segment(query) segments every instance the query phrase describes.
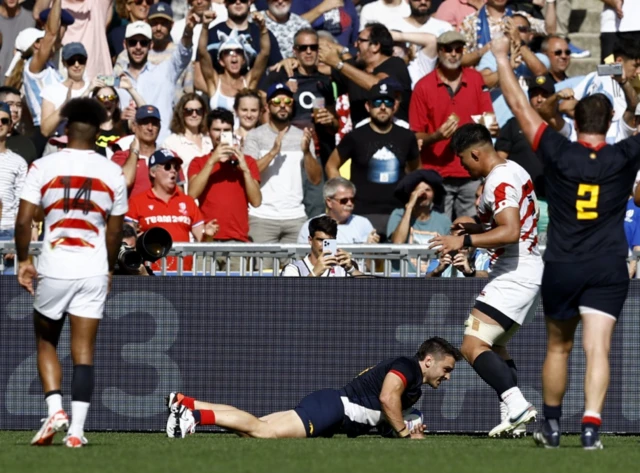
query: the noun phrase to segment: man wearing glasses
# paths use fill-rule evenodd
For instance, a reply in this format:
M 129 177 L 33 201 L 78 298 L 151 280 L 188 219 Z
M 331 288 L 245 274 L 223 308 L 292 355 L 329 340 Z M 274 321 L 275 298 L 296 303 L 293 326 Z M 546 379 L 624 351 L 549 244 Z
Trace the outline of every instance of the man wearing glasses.
M 402 96 L 397 110 L 394 112 L 398 119 L 407 120 L 411 93 L 411 79 L 405 62 L 400 58 L 393 56 L 393 39 L 388 29 L 380 23 L 370 23 L 360 32 L 355 44 L 357 51 L 357 58 L 343 61 L 338 49 L 327 43 L 322 44 L 319 51 L 319 60 L 331 67 L 334 81 L 338 84 L 339 94 L 347 93 L 349 97 L 352 121 L 355 127 L 363 120 L 367 119 L 369 114 L 365 107 L 367 100 L 368 93 L 376 84 L 385 79 L 391 80 L 397 84 L 397 88 Z
M 152 183 L 151 188 L 145 192 L 129 199 L 129 209 L 124 220 L 135 224 L 137 232 L 143 232 L 154 227 L 161 227 L 169 232 L 173 242 L 190 242 L 189 235 L 192 234 L 198 242 L 205 241 L 210 241 L 218 230 L 218 226 L 214 219 L 205 224 L 205 220 L 194 199 L 181 191 L 177 185 L 181 169 L 182 161 L 169 150 L 159 149 L 149 158 L 149 177 Z M 177 271 L 177 257 L 167 257 L 167 271 Z M 185 257 L 183 261 L 185 271 L 191 271 L 193 262 L 192 257 Z M 153 270 L 160 270 L 160 261 L 151 266 Z
M 551 35 L 544 39 L 541 45 L 541 51 L 547 55 L 550 63 L 549 72 L 549 76 L 553 84 L 569 79 L 566 73 L 571 63 L 571 53 L 568 42 L 563 37 L 555 35 Z
M 471 178 L 449 147 L 450 138 L 459 126 L 473 122 L 472 115 L 486 115 L 494 117 L 491 99 L 481 74 L 474 69 L 461 67 L 464 50 L 465 37 L 458 32 L 450 31 L 438 36 L 438 65 L 435 70 L 416 83 L 410 107 L 409 119 L 411 128 L 422 142 L 421 154 L 423 168 L 436 170 L 444 179 L 444 186 L 447 193 L 445 200 L 445 214 L 451 219 L 463 216 L 472 216 L 476 215 L 475 202 L 475 194 L 479 181 Z M 494 118 L 494 123 L 488 126 L 493 136 L 497 136 L 498 128 Z
M 407 174 L 420 166 L 418 145 L 414 133 L 393 123 L 394 116 L 399 106 L 394 89 L 385 80 L 372 88 L 365 105 L 370 117 L 370 122 L 347 134 L 332 154 L 326 166 L 326 173 L 329 178 L 339 177 L 339 169 L 348 159 L 352 159 L 351 170 L 351 179 L 358 189 L 354 204 L 362 216 L 370 220 L 380 237 L 380 241 L 385 242 L 388 218 L 395 208 L 400 207 L 400 203 L 394 195 L 394 191 L 398 182 Z
M 307 220 L 303 200 L 303 171 L 311 184 L 318 185 L 322 178 L 322 168 L 315 155 L 312 128 L 302 130 L 291 125 L 294 106 L 294 94 L 285 84 L 279 83 L 269 87 L 267 95 L 269 122 L 249 132 L 245 141 L 244 153 L 256 159 L 261 178 L 262 205 L 258 208 L 250 207 L 249 214 L 250 229 L 249 234 L 255 243 L 295 243 L 301 226 Z

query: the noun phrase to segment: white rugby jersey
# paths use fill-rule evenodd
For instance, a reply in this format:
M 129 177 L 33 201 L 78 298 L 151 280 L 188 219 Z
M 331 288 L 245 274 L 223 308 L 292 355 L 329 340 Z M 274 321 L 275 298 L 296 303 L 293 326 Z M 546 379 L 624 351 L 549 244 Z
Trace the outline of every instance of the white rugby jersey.
M 519 280 L 539 283 L 541 281 L 543 265 L 538 246 L 538 239 L 537 226 L 539 215 L 538 202 L 530 176 L 521 166 L 511 160 L 506 163 L 496 166 L 486 178 L 483 192 L 478 209 L 478 215 L 486 232 L 496 227 L 495 216 L 507 208 L 518 208 L 520 216 L 520 239 L 518 243 L 490 250 L 492 278 L 512 271 Z
M 37 160 L 30 167 L 21 198 L 43 208 L 45 217 L 44 224 L 45 230 L 42 254 L 39 258 L 37 270 L 40 275 L 60 279 L 77 279 L 108 274 L 108 265 L 105 235 L 106 223 L 109 215 L 124 215 L 128 209 L 126 186 L 121 167 L 90 150 L 66 149 Z

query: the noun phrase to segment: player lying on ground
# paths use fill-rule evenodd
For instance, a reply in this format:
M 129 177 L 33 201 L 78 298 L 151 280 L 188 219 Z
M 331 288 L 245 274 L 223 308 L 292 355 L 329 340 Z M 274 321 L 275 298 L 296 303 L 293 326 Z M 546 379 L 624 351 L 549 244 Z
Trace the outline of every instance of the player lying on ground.
M 431 240 L 430 248 L 438 247 L 442 255 L 468 247 L 491 249 L 491 263 L 488 283 L 477 298 L 470 315 L 466 322 L 461 352 L 482 379 L 494 389 L 504 404 L 500 410 L 505 412 L 500 424 L 488 433 L 492 437 L 511 433 L 522 425 L 534 420 L 537 412 L 533 405 L 526 400 L 517 385 L 517 369 L 506 348 L 508 342 L 524 322 L 532 318 L 539 302 L 543 264 L 538 247 L 537 224 L 539 211 L 535 191 L 529 174 L 518 164 L 500 157 L 493 146 L 490 133 L 483 125 L 468 123 L 457 130 L 452 137 L 451 147 L 460 158 L 463 166 L 473 178 L 484 178 L 485 182 L 478 206 L 478 214 L 481 224 L 458 224 L 457 235 L 438 236 Z
M 405 423 L 403 413 L 414 405 L 422 395 L 421 386 L 427 384 L 436 390 L 442 381 L 449 379 L 457 361 L 462 358 L 458 350 L 442 338 L 433 337 L 422 344 L 414 357 L 402 357 L 387 359 L 361 373 L 342 389 L 325 389 L 314 392 L 303 398 L 295 409 L 270 414 L 260 418 L 232 406 L 205 402 L 177 393 L 171 393 L 168 398 L 169 416 L 166 429 L 168 437 L 184 437 L 195 432 L 196 425 L 215 425 L 235 432 L 243 436 L 258 438 L 286 438 L 329 437 L 339 433 L 354 437 L 365 434 L 376 428 L 382 435 L 386 432 L 398 438 L 423 438 L 425 426 L 421 424 L 409 429 Z

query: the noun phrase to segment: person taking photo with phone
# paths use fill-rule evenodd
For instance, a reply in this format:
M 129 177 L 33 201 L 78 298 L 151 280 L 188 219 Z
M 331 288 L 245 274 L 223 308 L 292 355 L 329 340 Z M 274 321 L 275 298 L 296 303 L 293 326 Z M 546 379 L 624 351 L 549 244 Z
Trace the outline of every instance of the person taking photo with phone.
M 309 223 L 309 242 L 311 246 L 311 252 L 305 258 L 286 265 L 283 269 L 281 276 L 288 277 L 350 277 L 363 275 L 349 253 L 335 247 L 335 241 L 337 234 L 337 222 L 328 216 L 324 215 L 313 219 Z

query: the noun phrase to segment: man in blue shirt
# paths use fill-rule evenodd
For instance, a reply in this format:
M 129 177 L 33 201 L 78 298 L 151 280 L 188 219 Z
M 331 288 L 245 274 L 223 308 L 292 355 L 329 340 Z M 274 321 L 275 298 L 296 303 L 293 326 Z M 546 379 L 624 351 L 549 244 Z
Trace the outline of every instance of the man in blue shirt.
M 193 29 L 201 20 L 195 15 L 189 15 L 186 20 L 186 25 L 182 39 L 170 58 L 158 64 L 153 64 L 148 61 L 148 56 L 153 44 L 152 28 L 148 23 L 137 21 L 127 25 L 124 44 L 128 55 L 128 64 L 123 73 L 131 79 L 133 86 L 144 99 L 147 104 L 154 105 L 160 111 L 161 119 L 161 129 L 157 142 L 163 142 L 169 134 L 169 126 L 173 112 L 173 100 L 175 87 L 179 77 L 189 64 L 192 56 L 193 36 Z M 126 91 L 119 89 L 119 93 L 126 104 L 131 97 Z
M 365 434 L 375 428 L 380 432 L 390 431 L 394 437 L 419 439 L 424 438 L 425 425 L 418 425 L 411 429 L 406 425 L 403 411 L 409 410 L 421 397 L 423 383 L 437 389 L 443 381 L 448 380 L 461 354 L 448 342 L 438 336 L 424 341 L 414 357 L 400 357 L 387 359 L 363 371 L 341 389 L 325 389 L 311 393 L 301 400 L 295 409 L 275 413 L 259 418 L 231 406 L 204 402 L 178 393 L 171 393 L 167 399 L 170 412 L 166 430 L 169 437 L 184 437 L 195 432 L 196 425 L 215 425 L 236 432 L 240 435 L 256 438 L 296 438 L 329 437 L 339 433 L 354 437 Z

